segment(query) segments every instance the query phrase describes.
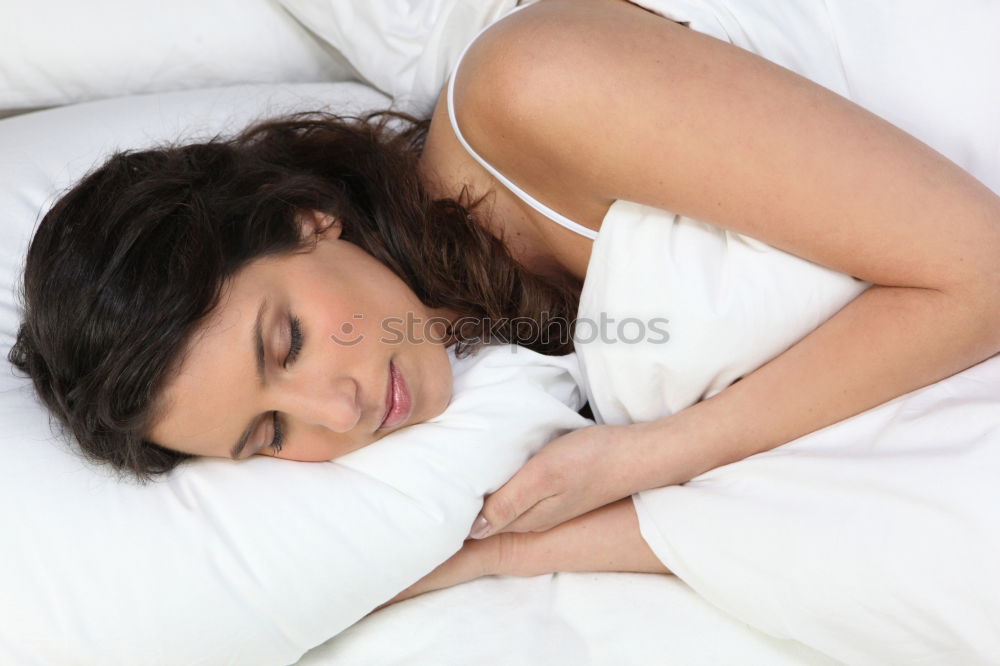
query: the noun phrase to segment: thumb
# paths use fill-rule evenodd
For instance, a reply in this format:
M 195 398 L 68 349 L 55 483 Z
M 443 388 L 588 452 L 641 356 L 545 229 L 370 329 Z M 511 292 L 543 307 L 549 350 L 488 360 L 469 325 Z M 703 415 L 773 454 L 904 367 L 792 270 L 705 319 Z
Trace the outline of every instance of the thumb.
M 469 535 L 470 539 L 483 539 L 501 531 L 538 502 L 540 498 L 535 497 L 534 488 L 526 469 L 522 468 L 518 473 L 499 489 L 485 499 L 483 507 L 473 524 Z

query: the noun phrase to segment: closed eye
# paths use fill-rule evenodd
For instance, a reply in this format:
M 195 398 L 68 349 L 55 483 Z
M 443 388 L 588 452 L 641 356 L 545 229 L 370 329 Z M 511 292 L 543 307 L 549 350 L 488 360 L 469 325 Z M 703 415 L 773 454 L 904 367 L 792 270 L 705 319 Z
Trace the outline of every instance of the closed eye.
M 290 316 L 289 322 L 290 332 L 290 341 L 289 350 L 282 364 L 284 368 L 295 361 L 301 351 L 303 344 L 303 337 L 300 320 L 294 316 Z M 266 448 L 272 448 L 274 451 L 274 455 L 281 451 L 284 441 L 284 430 L 278 412 L 274 411 L 272 415 L 274 435 L 271 443 Z
M 271 413 L 272 414 L 274 433 L 273 440 L 268 446 L 274 449 L 274 455 L 280 452 L 282 448 L 284 440 L 284 433 L 277 411 Z
M 287 366 L 295 361 L 303 345 L 303 337 L 300 320 L 296 317 L 292 316 L 290 319 L 290 344 L 288 353 L 283 363 L 283 367 L 287 368 Z

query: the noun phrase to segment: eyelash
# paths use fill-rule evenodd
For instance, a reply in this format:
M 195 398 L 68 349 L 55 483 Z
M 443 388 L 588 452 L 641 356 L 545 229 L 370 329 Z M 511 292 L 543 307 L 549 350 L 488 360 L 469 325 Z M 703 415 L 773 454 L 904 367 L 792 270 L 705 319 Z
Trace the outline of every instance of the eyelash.
M 274 449 L 275 455 L 282 450 L 284 438 L 284 433 L 282 429 L 281 422 L 278 417 L 278 413 L 276 411 L 272 413 L 274 433 L 274 438 L 269 446 Z
M 285 367 L 294 362 L 302 348 L 303 342 L 303 336 L 301 330 L 301 323 L 299 319 L 293 316 L 290 320 L 290 348 L 282 367 Z M 269 446 L 274 449 L 275 454 L 281 451 L 284 440 L 284 434 L 278 414 L 275 410 L 272 414 L 274 433 L 273 440 Z
M 290 319 L 290 337 L 291 339 L 289 351 L 283 365 L 285 368 L 290 363 L 294 362 L 302 348 L 303 338 L 300 320 L 296 317 L 292 316 Z

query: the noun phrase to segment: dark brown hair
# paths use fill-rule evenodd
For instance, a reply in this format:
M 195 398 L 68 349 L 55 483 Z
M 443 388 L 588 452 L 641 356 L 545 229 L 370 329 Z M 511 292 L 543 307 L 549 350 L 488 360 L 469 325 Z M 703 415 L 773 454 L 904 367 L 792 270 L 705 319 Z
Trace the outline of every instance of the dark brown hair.
M 192 456 L 161 447 L 143 437 L 159 416 L 157 398 L 194 329 L 214 309 L 229 278 L 254 259 L 312 248 L 300 235 L 296 214 L 309 208 L 329 213 L 343 222 L 342 238 L 360 246 L 395 272 L 428 307 L 449 309 L 491 328 L 489 332 L 464 324 L 458 353 L 467 353 L 485 338 L 518 343 L 549 355 L 572 351 L 566 333 L 518 339 L 512 320 L 573 321 L 576 292 L 531 275 L 512 259 L 504 245 L 471 217 L 480 201 L 432 200 L 418 178 L 417 163 L 429 123 L 392 111 L 356 118 L 317 113 L 300 114 L 260 123 L 231 138 L 217 138 L 205 143 L 117 153 L 66 193 L 43 218 L 28 250 L 21 296 L 25 316 L 8 359 L 32 378 L 38 395 L 91 461 L 105 463 L 143 483 Z

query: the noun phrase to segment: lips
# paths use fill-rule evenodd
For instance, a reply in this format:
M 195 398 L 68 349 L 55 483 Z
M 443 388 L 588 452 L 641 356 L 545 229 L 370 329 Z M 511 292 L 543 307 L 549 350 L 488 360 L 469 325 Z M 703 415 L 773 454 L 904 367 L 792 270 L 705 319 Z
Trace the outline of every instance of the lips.
M 385 399 L 385 412 L 379 430 L 395 427 L 406 421 L 412 410 L 412 400 L 404 378 L 398 368 L 390 360 L 390 376 Z

